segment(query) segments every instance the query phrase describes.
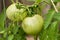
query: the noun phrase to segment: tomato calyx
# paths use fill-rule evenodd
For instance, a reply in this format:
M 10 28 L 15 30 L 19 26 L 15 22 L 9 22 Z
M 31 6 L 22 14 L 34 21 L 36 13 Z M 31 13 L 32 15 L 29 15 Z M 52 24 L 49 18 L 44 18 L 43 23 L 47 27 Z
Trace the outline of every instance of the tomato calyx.
M 20 3 L 16 3 L 16 5 L 15 5 L 17 9 L 25 8 L 25 5 L 24 5 Z
M 35 4 L 27 7 L 28 15 L 29 16 L 31 17 L 32 16 L 36 14 L 41 14 L 40 10 L 39 5 Z

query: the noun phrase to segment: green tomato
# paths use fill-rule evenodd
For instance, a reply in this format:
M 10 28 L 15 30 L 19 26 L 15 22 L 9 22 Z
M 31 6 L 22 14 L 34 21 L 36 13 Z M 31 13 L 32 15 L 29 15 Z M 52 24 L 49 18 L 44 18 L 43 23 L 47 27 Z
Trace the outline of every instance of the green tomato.
M 28 17 L 23 20 L 22 25 L 23 30 L 28 34 L 32 35 L 36 35 L 37 34 L 41 31 L 43 24 L 43 20 L 42 16 L 41 16 L 37 14 L 32 17 Z
M 19 21 L 23 20 L 26 16 L 27 15 L 27 11 L 23 8 L 19 9 L 17 9 L 16 4 L 15 2 L 14 4 L 12 4 L 8 7 L 6 11 L 6 15 L 10 20 L 15 21 Z

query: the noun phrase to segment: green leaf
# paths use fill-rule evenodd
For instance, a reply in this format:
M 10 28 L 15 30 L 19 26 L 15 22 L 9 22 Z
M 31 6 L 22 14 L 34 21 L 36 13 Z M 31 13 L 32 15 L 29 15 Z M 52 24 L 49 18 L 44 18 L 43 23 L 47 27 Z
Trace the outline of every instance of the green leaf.
M 13 36 L 12 34 L 8 36 L 8 40 L 13 40 L 14 34 Z
M 47 31 L 47 30 L 48 29 L 44 30 L 40 33 L 39 39 L 42 40 L 46 40 L 47 36 L 48 36 Z
M 14 36 L 16 37 L 12 40 L 26 40 L 25 36 L 21 36 L 18 34 Z
M 7 31 L 5 30 L 4 34 L 3 32 L 3 37 L 6 38 L 7 36 Z
M 53 10 L 51 10 L 48 12 L 49 13 L 45 15 L 44 27 L 45 30 L 49 25 L 50 24 L 55 13 L 55 11 Z
M 4 25 L 5 19 L 5 17 L 6 19 L 5 14 L 3 10 L 2 13 L 0 15 L 0 32 L 4 30 Z
M 16 34 L 17 33 L 19 28 L 18 24 L 14 24 L 12 30 L 13 34 Z
M 20 27 L 16 35 L 15 35 L 13 40 L 26 40 L 26 36 L 25 38 L 26 35 L 22 28 Z
M 56 22 L 52 22 L 48 29 L 48 36 L 47 40 L 57 40 L 58 28 L 58 21 L 54 21 Z
M 15 36 L 18 31 L 19 26 L 18 25 L 17 23 L 10 23 L 8 27 L 8 34 L 6 34 L 10 36 L 8 36 L 8 40 L 13 40 L 14 36 L 14 34 Z
M 5 31 L 6 30 L 2 30 L 1 32 L 0 30 L 0 34 L 3 34 Z
M 18 31 L 19 27 L 20 26 L 16 23 L 10 23 L 8 27 L 8 31 L 9 31 L 15 35 Z
M 1 37 L 0 40 L 7 40 L 5 38 Z
M 56 21 L 53 22 L 49 24 L 51 24 L 47 29 L 43 30 L 40 34 L 40 40 L 57 40 L 58 28 L 58 22 Z
M 25 35 L 25 33 L 21 27 L 21 26 L 16 23 L 11 23 L 8 28 L 10 30 L 7 30 L 11 32 L 7 34 L 9 35 L 8 38 L 8 40 L 11 36 L 12 38 L 9 40 L 26 40 Z
M 58 21 L 60 21 L 60 11 L 59 13 L 55 13 L 54 15 L 54 19 Z

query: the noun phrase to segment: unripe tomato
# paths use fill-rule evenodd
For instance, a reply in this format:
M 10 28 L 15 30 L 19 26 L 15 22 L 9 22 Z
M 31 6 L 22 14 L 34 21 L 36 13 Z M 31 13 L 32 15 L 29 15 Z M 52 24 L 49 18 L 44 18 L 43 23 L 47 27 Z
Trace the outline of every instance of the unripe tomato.
M 20 21 L 24 19 L 26 17 L 27 13 L 25 9 L 24 8 L 18 9 L 17 10 L 16 3 L 15 3 L 13 4 L 12 4 L 8 7 L 6 11 L 6 15 L 10 20 L 15 21 Z
M 23 30 L 28 34 L 34 35 L 39 33 L 41 31 L 43 24 L 43 20 L 42 16 L 41 16 L 37 14 L 31 17 L 28 17 L 23 20 L 22 25 Z

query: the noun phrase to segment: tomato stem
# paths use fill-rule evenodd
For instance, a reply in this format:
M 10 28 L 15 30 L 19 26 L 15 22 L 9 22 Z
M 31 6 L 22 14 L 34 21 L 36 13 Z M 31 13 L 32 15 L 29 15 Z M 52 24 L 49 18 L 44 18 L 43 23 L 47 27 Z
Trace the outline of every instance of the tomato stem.
M 55 5 L 53 1 L 54 0 L 51 0 L 51 2 L 56 12 L 58 13 L 58 10 Z
M 10 1 L 13 3 L 16 3 L 12 0 Z

